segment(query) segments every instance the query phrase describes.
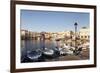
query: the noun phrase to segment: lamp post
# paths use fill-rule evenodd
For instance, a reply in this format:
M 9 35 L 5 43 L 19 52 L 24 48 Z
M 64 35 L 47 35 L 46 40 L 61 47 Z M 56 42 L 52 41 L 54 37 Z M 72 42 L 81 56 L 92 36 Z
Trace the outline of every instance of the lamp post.
M 70 37 L 71 41 L 70 46 L 72 46 L 72 36 L 73 32 L 71 30 L 70 32 Z
M 74 27 L 75 25 L 75 51 L 77 48 L 77 25 L 78 25 L 75 21 Z

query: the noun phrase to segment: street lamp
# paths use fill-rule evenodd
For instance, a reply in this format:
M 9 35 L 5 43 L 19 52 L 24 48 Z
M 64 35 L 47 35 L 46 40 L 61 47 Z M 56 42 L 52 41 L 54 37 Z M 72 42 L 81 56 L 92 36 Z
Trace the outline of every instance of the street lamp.
M 73 32 L 71 30 L 70 32 L 70 37 L 71 41 L 70 46 L 72 46 L 72 36 Z
M 75 25 L 75 51 L 77 48 L 77 25 L 78 25 L 75 21 L 74 27 Z

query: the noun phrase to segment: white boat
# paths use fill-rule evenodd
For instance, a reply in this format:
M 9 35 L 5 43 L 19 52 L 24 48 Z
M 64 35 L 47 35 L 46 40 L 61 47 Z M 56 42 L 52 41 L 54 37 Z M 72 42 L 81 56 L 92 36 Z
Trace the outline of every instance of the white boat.
M 65 53 L 69 55 L 72 55 L 73 54 L 73 50 L 75 50 L 75 48 L 70 46 L 70 45 L 63 44 L 65 45 L 63 45 L 64 51 Z
M 60 47 L 58 48 L 60 55 L 66 55 L 66 50 L 63 48 Z
M 54 54 L 54 50 L 46 48 L 43 50 L 43 54 L 48 56 L 52 56 Z
M 70 50 L 66 52 L 68 55 L 73 55 L 73 51 Z

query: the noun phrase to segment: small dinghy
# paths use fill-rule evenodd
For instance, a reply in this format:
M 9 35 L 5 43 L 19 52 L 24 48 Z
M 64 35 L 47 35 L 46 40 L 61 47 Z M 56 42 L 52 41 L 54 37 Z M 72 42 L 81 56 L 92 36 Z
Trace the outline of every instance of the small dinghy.
M 63 49 L 64 47 L 64 53 L 68 55 L 73 55 L 73 50 L 75 50 L 75 48 L 69 45 L 64 44 Z
M 46 48 L 43 50 L 43 55 L 48 58 L 52 58 L 54 53 L 54 50 Z

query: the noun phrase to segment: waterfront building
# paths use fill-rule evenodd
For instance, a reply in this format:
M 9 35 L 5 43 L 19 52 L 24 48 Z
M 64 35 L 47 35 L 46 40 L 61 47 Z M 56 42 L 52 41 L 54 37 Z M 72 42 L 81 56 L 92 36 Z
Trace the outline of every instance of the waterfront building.
M 90 36 L 90 29 L 86 27 L 82 27 L 79 32 L 80 39 L 87 40 L 89 40 Z
M 26 30 L 21 30 L 21 36 L 25 36 Z
M 27 37 L 28 31 L 26 30 L 22 30 L 20 31 L 21 37 L 21 39 L 26 39 L 28 36 Z

